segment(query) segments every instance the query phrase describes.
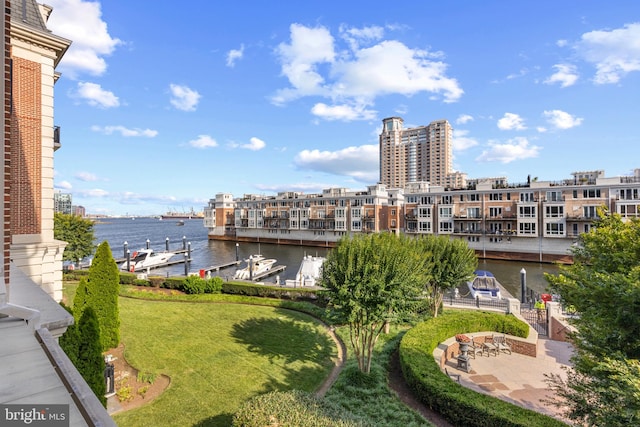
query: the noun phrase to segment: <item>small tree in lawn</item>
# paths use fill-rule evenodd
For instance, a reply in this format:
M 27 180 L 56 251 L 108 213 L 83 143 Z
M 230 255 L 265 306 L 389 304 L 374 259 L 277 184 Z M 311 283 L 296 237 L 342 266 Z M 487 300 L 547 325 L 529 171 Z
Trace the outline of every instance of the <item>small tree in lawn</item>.
M 330 251 L 323 266 L 322 286 L 326 288 L 330 307 L 338 317 L 338 321 L 349 324 L 350 343 L 356 357 L 360 371 L 368 374 L 370 370 L 373 348 L 386 323 L 394 320 L 400 315 L 413 310 L 425 280 L 424 273 L 424 260 L 413 239 L 388 233 L 359 234 L 342 238 L 336 247 Z
M 119 283 L 119 271 L 111 252 L 108 242 L 105 241 L 98 246 L 95 256 L 89 271 L 86 288 L 86 305 L 92 307 L 98 319 L 103 351 L 118 346 L 120 339 L 119 329 L 120 325 L 118 305 Z
M 470 249 L 465 241 L 458 239 L 450 239 L 445 236 L 424 236 L 417 241 L 426 261 L 426 273 L 427 281 L 425 285 L 425 291 L 432 316 L 437 317 L 445 292 L 454 288 L 467 279 L 471 278 L 477 266 L 477 257 L 474 251 Z

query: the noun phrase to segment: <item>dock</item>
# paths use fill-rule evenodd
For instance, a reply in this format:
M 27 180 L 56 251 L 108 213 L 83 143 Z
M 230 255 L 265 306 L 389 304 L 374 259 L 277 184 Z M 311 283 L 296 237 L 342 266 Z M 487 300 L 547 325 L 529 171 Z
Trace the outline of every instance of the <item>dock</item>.
M 242 261 L 232 261 L 226 263 L 214 266 L 212 266 L 202 269 L 206 272 L 219 271 L 230 267 L 239 265 Z
M 281 272 L 285 270 L 287 266 L 283 265 L 277 265 L 279 266 L 275 266 L 269 270 L 261 274 L 257 275 L 253 277 L 253 281 L 258 281 L 262 279 L 263 278 L 268 277 Z

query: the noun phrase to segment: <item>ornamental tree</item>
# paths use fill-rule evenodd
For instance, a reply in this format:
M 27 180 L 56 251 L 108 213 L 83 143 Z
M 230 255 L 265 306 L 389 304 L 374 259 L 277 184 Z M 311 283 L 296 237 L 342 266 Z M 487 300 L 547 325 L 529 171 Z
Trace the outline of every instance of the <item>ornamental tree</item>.
M 87 307 L 84 311 L 80 319 L 78 326 L 78 333 L 79 337 L 77 363 L 76 367 L 101 402 L 106 406 L 106 399 L 105 397 L 106 385 L 104 377 L 104 361 L 102 355 L 102 351 L 100 333 L 100 329 L 96 315 L 94 311 L 91 307 Z
M 564 304 L 574 306 L 579 315 L 571 320 L 577 331 L 572 337 L 577 351 L 572 360 L 573 368 L 565 381 L 557 377 L 550 377 L 549 382 L 556 393 L 565 399 L 567 418 L 586 425 L 598 425 L 619 426 L 636 424 L 640 414 L 640 371 L 638 363 L 640 356 L 640 254 L 640 220 L 634 218 L 623 221 L 620 216 L 602 210 L 591 231 L 580 235 L 578 245 L 573 249 L 574 265 L 561 266 L 559 275 L 546 275 L 551 291 L 560 295 Z
M 425 258 L 426 276 L 424 291 L 431 314 L 436 318 L 443 300 L 445 292 L 456 287 L 462 282 L 471 278 L 477 267 L 477 257 L 474 251 L 469 247 L 465 241 L 457 239 L 450 239 L 446 236 L 436 236 L 428 235 L 418 239 L 418 247 Z
M 374 345 L 386 324 L 415 309 L 417 300 L 426 281 L 424 259 L 415 240 L 402 235 L 398 236 L 390 233 L 348 235 L 341 239 L 336 247 L 330 251 L 324 264 L 321 281 L 329 300 L 329 307 L 337 317 L 337 321 L 349 324 L 350 343 L 360 370 L 365 373 L 369 373 Z
M 86 308 L 90 307 L 94 310 L 100 326 L 100 333 L 103 351 L 118 346 L 120 339 L 119 328 L 120 324 L 118 307 L 119 281 L 119 272 L 108 243 L 106 241 L 98 246 L 86 280 L 81 279 L 74 300 L 74 313 L 77 320 Z

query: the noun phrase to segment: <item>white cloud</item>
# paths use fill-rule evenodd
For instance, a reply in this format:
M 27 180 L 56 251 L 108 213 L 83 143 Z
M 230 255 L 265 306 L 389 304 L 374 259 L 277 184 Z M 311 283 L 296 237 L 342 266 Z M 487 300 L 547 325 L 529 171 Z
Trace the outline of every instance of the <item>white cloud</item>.
M 109 195 L 109 192 L 105 190 L 99 189 L 89 189 L 91 190 L 86 190 L 81 192 L 84 196 L 93 197 L 105 197 Z
M 557 64 L 552 67 L 557 71 L 544 81 L 545 84 L 549 84 L 560 83 L 561 88 L 572 86 L 577 80 L 579 76 L 576 70 L 575 65 L 567 64 Z
M 248 149 L 254 151 L 258 151 L 266 147 L 266 143 L 260 139 L 256 137 L 252 137 L 251 139 L 250 137 L 250 142 L 247 144 L 241 145 L 241 149 L 242 148 Z
M 197 139 L 191 141 L 190 140 L 188 144 L 193 147 L 198 148 L 206 148 L 217 147 L 218 143 L 211 137 L 207 135 L 199 135 Z
M 344 121 L 363 120 L 373 120 L 376 116 L 376 111 L 364 109 L 364 106 L 358 105 L 353 106 L 344 104 L 342 105 L 336 105 L 330 106 L 323 103 L 318 103 L 313 106 L 311 111 L 313 115 L 317 116 L 326 120 L 340 120 Z
M 458 124 L 465 124 L 469 122 L 474 120 L 474 118 L 470 115 L 466 114 L 462 114 L 456 119 L 455 123 Z
M 201 96 L 198 92 L 184 85 L 170 84 L 170 90 L 172 98 L 171 97 L 170 103 L 176 108 L 183 111 L 195 111 L 197 105 Z
M 72 185 L 70 182 L 66 181 L 62 181 L 54 185 L 56 189 L 68 190 L 72 189 Z
M 244 46 L 245 45 L 241 44 L 240 49 L 232 49 L 227 53 L 227 57 L 226 62 L 227 67 L 233 68 L 235 66 L 235 62 L 240 59 L 242 59 L 244 51 Z
M 359 28 L 348 27 L 344 25 L 340 25 L 339 31 L 341 36 L 350 46 L 351 50 L 357 50 L 362 43 L 367 44 L 382 39 L 384 32 L 384 28 L 379 26 L 374 26 Z
M 578 126 L 583 122 L 583 118 L 579 118 L 572 115 L 566 112 L 559 110 L 552 110 L 548 111 L 544 111 L 543 115 L 547 118 L 548 123 L 552 124 L 555 128 L 560 129 L 569 129 Z
M 359 181 L 369 183 L 379 181 L 379 149 L 378 145 L 364 145 L 356 147 L 350 147 L 337 151 L 303 150 L 295 157 L 294 162 L 301 169 L 318 171 L 343 176 L 349 176 Z
M 98 179 L 96 175 L 92 173 L 88 172 L 78 172 L 75 176 L 78 180 L 88 182 L 97 181 Z
M 506 113 L 502 118 L 498 120 L 497 125 L 499 129 L 504 130 L 525 130 L 526 126 L 524 125 L 524 121 L 518 114 L 510 113 Z
M 275 104 L 280 105 L 301 97 L 316 96 L 331 99 L 330 103 L 316 103 L 315 115 L 331 120 L 369 120 L 376 97 L 392 94 L 412 96 L 421 92 L 427 92 L 440 97 L 446 102 L 456 102 L 464 93 L 456 80 L 446 76 L 446 64 L 434 59 L 442 57 L 442 53 L 410 48 L 400 42 L 392 40 L 379 41 L 384 34 L 381 27 L 369 27 L 358 29 L 341 27 L 340 31 L 343 38 L 348 41 L 348 47 L 340 50 L 329 30 L 323 26 L 312 28 L 293 23 L 290 28 L 290 41 L 279 45 L 276 51 L 283 75 L 288 79 L 290 86 L 277 91 L 271 100 Z M 370 44 L 375 42 L 372 46 L 361 47 L 361 44 Z M 365 114 L 353 114 L 353 112 L 368 112 Z
M 464 130 L 454 130 L 453 134 L 452 143 L 452 147 L 453 151 L 459 152 L 478 145 L 478 141 L 473 138 L 467 136 L 470 131 Z
M 282 65 L 282 74 L 287 77 L 293 88 L 280 90 L 273 99 L 274 103 L 281 104 L 301 96 L 322 94 L 323 90 L 321 86 L 324 82 L 323 78 L 317 71 L 317 64 L 333 62 L 335 57 L 334 44 L 334 39 L 326 28 L 321 27 L 315 28 L 309 28 L 295 23 L 290 26 L 291 44 L 281 43 L 276 50 Z
M 530 145 L 526 138 L 519 137 L 508 141 L 507 143 L 502 144 L 490 141 L 488 150 L 484 150 L 480 156 L 476 158 L 476 161 L 485 162 L 498 162 L 506 164 L 514 161 L 537 157 L 541 147 Z
M 596 73 L 593 80 L 597 84 L 610 84 L 619 82 L 621 78 L 634 71 L 640 71 L 640 34 L 640 23 L 632 23 L 620 28 L 609 31 L 593 31 L 583 34 L 580 41 L 574 46 L 582 58 L 596 67 Z
M 108 69 L 104 57 L 112 54 L 116 47 L 124 42 L 117 38 L 113 38 L 108 31 L 107 24 L 102 19 L 100 2 L 91 2 L 79 0 L 47 0 L 46 4 L 54 7 L 46 26 L 56 35 L 69 39 L 73 42 L 59 65 L 58 70 L 66 74 L 71 78 L 76 78 L 81 73 L 87 73 L 97 76 L 101 75 Z
M 124 137 L 146 137 L 150 138 L 154 137 L 158 135 L 158 131 L 149 129 L 143 129 L 137 128 L 131 129 L 123 126 L 117 125 L 115 126 L 92 126 L 91 129 L 93 131 L 102 133 L 108 135 L 115 133 L 119 133 Z
M 399 94 L 407 96 L 411 96 L 423 91 L 435 94 L 442 94 L 445 102 L 453 102 L 458 100 L 463 93 L 456 80 L 445 76 L 446 63 L 431 60 L 435 56 L 440 56 L 420 49 L 411 49 L 397 41 L 383 41 L 377 45 L 354 52 L 353 60 L 344 60 L 334 65 L 331 70 L 339 77 L 332 87 L 332 96 L 346 96 L 358 99 L 371 100 L 378 96 L 390 94 Z
M 105 108 L 111 108 L 120 106 L 119 98 L 109 91 L 103 89 L 99 84 L 87 82 L 78 82 L 76 91 L 71 95 L 74 97 L 85 101 L 90 105 Z
M 249 143 L 244 144 L 240 144 L 236 142 L 232 142 L 227 145 L 233 149 L 238 148 L 247 149 L 253 151 L 258 151 L 266 147 L 266 143 L 260 139 L 256 137 L 251 137 Z

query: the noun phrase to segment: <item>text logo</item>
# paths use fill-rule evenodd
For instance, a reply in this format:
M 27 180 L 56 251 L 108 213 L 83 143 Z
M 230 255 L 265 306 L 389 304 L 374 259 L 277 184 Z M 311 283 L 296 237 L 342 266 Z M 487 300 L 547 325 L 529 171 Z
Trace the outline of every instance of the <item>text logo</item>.
M 0 404 L 0 425 L 10 427 L 18 426 L 55 427 L 69 427 L 69 404 L 63 404 L 42 405 L 26 404 Z

